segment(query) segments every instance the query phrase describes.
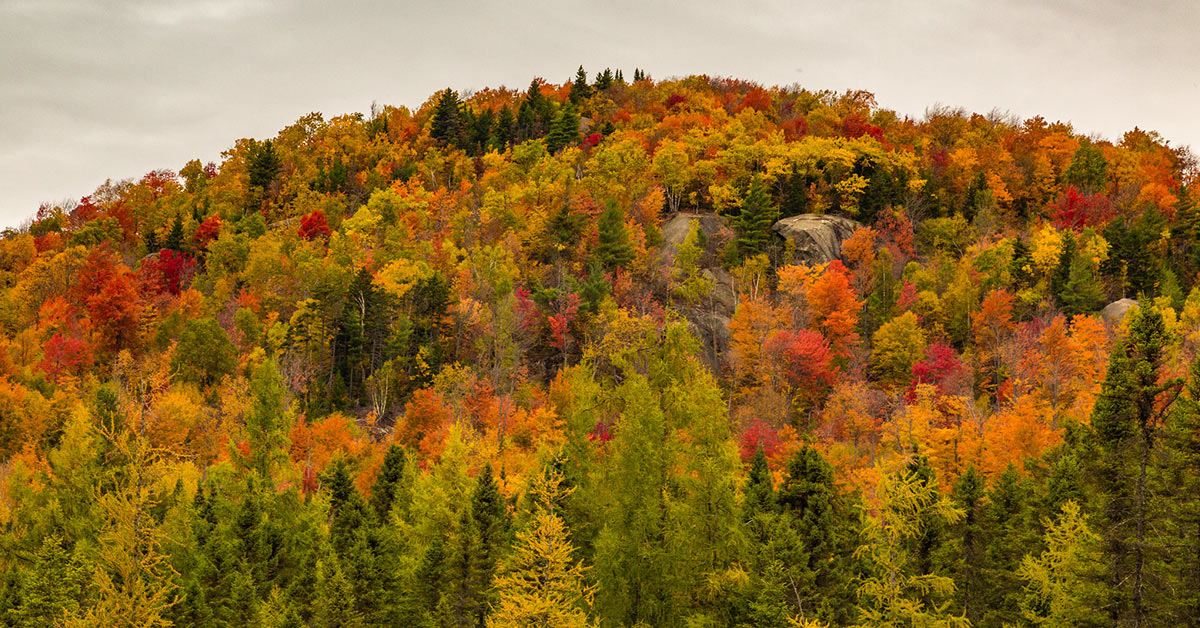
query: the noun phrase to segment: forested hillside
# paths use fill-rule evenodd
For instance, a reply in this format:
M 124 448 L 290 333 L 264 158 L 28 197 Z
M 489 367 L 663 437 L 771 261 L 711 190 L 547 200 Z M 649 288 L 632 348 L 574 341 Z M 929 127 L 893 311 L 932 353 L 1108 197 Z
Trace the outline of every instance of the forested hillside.
M 933 107 L 918 121 L 878 106 L 869 92 L 816 92 L 699 76 L 667 81 L 580 69 L 575 81 L 433 95 L 421 108 L 372 107 L 370 114 L 304 116 L 271 138 L 237 140 L 221 159 L 106 184 L 77 202 L 43 206 L 32 221 L 0 238 L 0 626 L 805 627 L 1200 626 L 1200 249 L 1194 156 L 1139 128 L 1114 141 L 1079 134 L 1067 123 Z

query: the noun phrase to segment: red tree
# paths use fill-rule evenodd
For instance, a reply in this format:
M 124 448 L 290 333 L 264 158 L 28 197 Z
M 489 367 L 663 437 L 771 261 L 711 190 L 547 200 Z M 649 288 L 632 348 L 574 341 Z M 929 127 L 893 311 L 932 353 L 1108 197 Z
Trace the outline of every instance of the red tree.
M 320 210 L 316 210 L 311 213 L 303 217 L 298 232 L 299 236 L 307 240 L 314 240 L 318 238 L 324 239 L 329 237 L 331 230 L 328 225 L 324 212 Z

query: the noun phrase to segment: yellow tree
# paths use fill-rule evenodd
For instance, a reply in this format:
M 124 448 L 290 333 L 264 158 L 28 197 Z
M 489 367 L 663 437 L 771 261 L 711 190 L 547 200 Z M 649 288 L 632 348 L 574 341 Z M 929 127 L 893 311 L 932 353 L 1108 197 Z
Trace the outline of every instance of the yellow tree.
M 503 565 L 503 570 L 493 583 L 499 600 L 487 622 L 488 628 L 523 628 L 527 627 L 586 628 L 593 626 L 587 614 L 594 588 L 585 583 L 585 567 L 574 557 L 575 549 L 569 539 L 569 532 L 563 521 L 555 512 L 555 504 L 568 496 L 572 490 L 561 488 L 562 474 L 549 466 L 545 471 L 532 479 L 531 496 L 534 503 L 534 511 L 529 528 L 517 533 L 517 543 Z

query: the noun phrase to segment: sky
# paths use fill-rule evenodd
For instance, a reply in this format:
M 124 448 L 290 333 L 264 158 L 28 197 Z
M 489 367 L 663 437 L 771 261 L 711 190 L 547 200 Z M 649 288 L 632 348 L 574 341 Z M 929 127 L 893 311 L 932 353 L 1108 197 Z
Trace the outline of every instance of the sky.
M 1200 146 L 1200 2 L 1157 0 L 991 0 L 841 0 L 608 0 L 400 1 L 225 0 L 0 0 L 0 228 L 28 221 L 41 203 L 78 199 L 109 179 L 136 178 L 153 169 L 177 170 L 192 158 L 213 162 L 240 137 L 268 138 L 306 113 L 338 114 L 369 111 L 372 104 L 418 107 L 440 88 L 525 87 L 535 75 L 558 83 L 571 79 L 580 63 L 589 70 L 642 68 L 655 78 L 703 74 L 818 89 L 873 91 L 880 106 L 919 119 L 935 104 L 1071 122 L 1077 131 L 1116 140 L 1135 126 L 1158 132 L 1174 146 Z

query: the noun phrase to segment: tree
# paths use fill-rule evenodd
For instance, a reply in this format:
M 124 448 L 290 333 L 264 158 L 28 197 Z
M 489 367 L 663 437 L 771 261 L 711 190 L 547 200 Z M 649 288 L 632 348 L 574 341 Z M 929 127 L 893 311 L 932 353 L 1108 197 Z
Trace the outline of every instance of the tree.
M 552 124 L 550 132 L 546 139 L 546 148 L 552 154 L 557 153 L 564 148 L 578 143 L 580 136 L 578 116 L 574 104 L 568 104 L 561 109 Z
M 881 498 L 881 504 L 877 515 L 862 511 L 863 542 L 855 553 L 856 557 L 866 561 L 870 569 L 869 574 L 862 579 L 857 591 L 859 624 L 863 628 L 887 628 L 907 626 L 925 626 L 933 628 L 967 627 L 971 625 L 965 617 L 952 615 L 949 611 L 950 599 L 955 590 L 955 583 L 951 578 L 924 571 L 918 567 L 919 557 L 912 552 L 911 545 L 929 532 L 930 524 L 948 525 L 961 521 L 963 513 L 937 492 L 936 486 L 912 471 L 883 478 L 877 489 Z
M 430 120 L 430 137 L 442 144 L 457 144 L 463 131 L 462 105 L 455 90 L 448 88 L 440 92 Z
M 386 524 L 389 520 L 389 515 L 398 498 L 404 497 L 400 493 L 405 487 L 403 486 L 407 456 L 403 447 L 395 444 L 389 446 L 384 457 L 383 465 L 371 487 L 371 505 L 375 512 L 377 521 Z
M 908 383 L 914 364 L 923 356 L 926 346 L 925 335 L 918 322 L 916 314 L 908 311 L 883 324 L 872 337 L 873 351 L 871 357 L 872 371 L 884 385 L 895 387 Z
M 236 350 L 221 326 L 212 318 L 190 319 L 185 326 L 175 349 L 171 364 L 172 371 L 182 380 L 205 386 L 215 382 L 225 375 L 232 373 L 236 365 Z
M 739 212 L 733 219 L 734 229 L 737 235 L 735 240 L 738 253 L 743 259 L 767 252 L 773 237 L 772 228 L 779 215 L 778 208 L 774 205 L 762 180 L 758 175 L 754 175 L 742 200 Z
M 633 260 L 634 254 L 625 223 L 624 213 L 615 201 L 610 200 L 606 203 L 605 208 L 598 221 L 598 244 L 596 250 L 596 255 L 605 269 L 610 270 L 625 267 Z
M 550 466 L 532 478 L 531 490 L 533 510 L 528 528 L 518 531 L 512 553 L 501 562 L 501 570 L 495 582 L 495 598 L 494 611 L 485 624 L 489 628 L 524 628 L 528 626 L 554 626 L 564 628 L 588 628 L 593 625 L 587 616 L 594 588 L 588 585 L 585 568 L 574 556 L 576 550 L 570 540 L 570 534 L 562 519 L 556 512 L 558 503 L 570 496 L 574 489 L 563 487 L 563 475 Z
M 1022 610 L 1023 618 L 1032 625 L 1050 628 L 1067 628 L 1108 625 L 1102 610 L 1106 600 L 1104 588 L 1097 585 L 1097 578 L 1103 570 L 1099 539 L 1089 528 L 1077 504 L 1068 500 L 1057 520 L 1043 522 L 1046 529 L 1044 540 L 1047 549 L 1037 556 L 1031 555 L 1025 557 L 1018 572 L 1026 584 Z
M 1163 600 L 1163 615 L 1178 625 L 1193 625 L 1200 620 L 1200 440 L 1197 436 L 1200 432 L 1200 358 L 1191 365 L 1185 392 L 1177 400 L 1162 431 L 1161 469 L 1155 492 L 1164 516 L 1158 557 L 1162 560 L 1167 594 Z
M 268 359 L 254 369 L 250 384 L 252 398 L 250 410 L 246 416 L 246 428 L 248 433 L 251 462 L 250 466 L 264 479 L 271 478 L 276 466 L 286 461 L 287 431 L 290 427 L 285 420 L 283 405 L 286 390 L 277 367 L 273 360 Z
M 327 223 L 326 217 L 323 211 L 318 209 L 304 216 L 301 220 L 298 232 L 299 236 L 307 240 L 325 239 L 330 236 L 331 230 Z
M 1161 314 L 1155 308 L 1143 307 L 1132 312 L 1128 336 L 1113 350 L 1101 394 L 1094 407 L 1091 422 L 1099 448 L 1099 457 L 1093 462 L 1102 503 L 1102 526 L 1100 533 L 1108 565 L 1108 581 L 1112 594 L 1109 616 L 1120 625 L 1142 626 L 1151 612 L 1149 601 L 1154 595 L 1150 569 L 1153 551 L 1149 538 L 1156 511 L 1148 485 L 1151 459 L 1160 430 L 1162 417 L 1178 394 L 1179 382 L 1174 379 L 1162 384 L 1160 372 L 1168 339 Z
M 569 94 L 569 99 L 572 105 L 577 106 L 591 96 L 592 90 L 588 82 L 587 74 L 582 65 L 578 69 L 575 79 Z

